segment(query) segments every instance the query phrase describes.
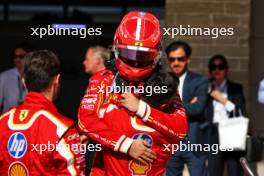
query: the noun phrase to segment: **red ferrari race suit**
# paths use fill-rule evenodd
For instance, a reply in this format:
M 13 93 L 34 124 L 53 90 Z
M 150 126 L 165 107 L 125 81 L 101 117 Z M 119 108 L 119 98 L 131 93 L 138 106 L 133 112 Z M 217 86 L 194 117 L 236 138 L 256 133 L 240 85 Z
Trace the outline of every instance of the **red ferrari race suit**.
M 0 175 L 18 176 L 39 175 L 51 176 L 58 175 L 65 176 L 84 175 L 85 164 L 84 155 L 80 153 L 81 146 L 78 132 L 73 121 L 61 115 L 53 104 L 40 93 L 30 92 L 27 95 L 24 103 L 16 107 L 11 109 L 0 117 L 0 139 L 1 143 L 0 150 Z
M 119 155 L 122 153 L 126 154 L 129 148 L 133 141 L 131 133 L 126 134 L 123 130 L 114 128 L 110 126 L 101 119 L 104 116 L 100 113 L 104 113 L 102 105 L 105 100 L 106 100 L 107 94 L 110 90 L 114 77 L 112 73 L 108 69 L 103 69 L 92 76 L 86 92 L 82 100 L 80 105 L 78 117 L 79 123 L 79 127 L 82 132 L 96 141 L 107 147 L 103 149 L 112 150 L 114 154 Z M 148 126 L 152 126 L 152 128 L 148 127 L 145 128 L 154 130 L 156 135 L 167 140 L 172 139 L 171 143 L 176 143 L 186 135 L 187 129 L 187 124 L 185 112 L 180 100 L 177 95 L 174 102 L 170 105 L 172 106 L 176 105 L 177 108 L 171 107 L 172 112 L 168 114 L 157 110 L 147 105 L 144 106 L 147 107 L 145 116 L 148 115 L 146 122 Z M 123 116 L 128 118 L 124 121 L 129 127 L 131 123 L 127 114 Z M 117 125 L 122 122 L 117 119 L 112 119 Z M 162 149 L 163 151 L 164 147 L 162 144 L 158 150 Z M 126 155 L 122 155 L 124 158 L 131 159 Z M 118 111 L 113 113 L 119 117 Z M 167 153 L 165 158 L 169 158 L 169 154 Z M 164 170 L 165 164 L 163 164 L 162 173 Z M 128 166 L 124 171 L 126 172 L 128 170 Z M 169 142 L 164 141 L 165 145 Z M 141 115 L 143 112 L 142 107 L 141 110 Z M 123 112 L 120 113 L 121 117 L 124 112 Z M 163 141 L 159 141 L 161 145 Z M 140 123 L 143 123 L 142 119 Z
M 108 138 L 113 140 L 102 143 L 113 149 L 118 140 L 124 134 L 115 132 L 111 129 L 108 129 L 106 125 L 99 120 L 98 116 L 98 112 L 101 106 L 105 100 L 107 95 L 108 88 L 111 88 L 112 83 L 114 79 L 114 76 L 110 70 L 104 68 L 91 76 L 87 89 L 83 98 L 80 104 L 78 115 L 78 122 L 79 130 L 87 136 L 91 138 L 97 142 L 99 137 L 102 141 L 106 141 Z M 93 172 L 97 175 L 104 175 L 103 166 L 104 168 L 102 159 L 101 152 L 96 152 L 93 165 Z M 106 130 L 104 136 L 100 136 L 96 131 L 102 131 Z
M 130 144 L 134 141 L 127 137 L 122 133 L 118 131 L 112 130 L 114 129 L 108 127 L 105 123 L 101 122 L 98 116 L 99 110 L 101 106 L 106 99 L 108 91 L 109 93 L 114 79 L 114 76 L 110 70 L 106 69 L 102 69 L 96 73 L 90 78 L 88 87 L 84 96 L 80 104 L 78 115 L 78 123 L 80 130 L 86 135 L 90 137 L 94 140 L 116 151 L 120 151 L 121 147 L 119 146 L 127 146 L 128 142 Z M 126 148 L 125 152 L 129 149 Z
M 157 155 L 157 159 L 152 163 L 147 165 L 141 164 L 125 154 L 104 148 L 103 153 L 105 175 L 109 176 L 126 175 L 137 175 L 159 176 L 164 174 L 167 161 L 171 154 L 171 148 L 170 144 L 178 144 L 179 141 L 185 137 L 187 130 L 187 125 L 185 111 L 180 100 L 178 95 L 170 105 L 168 109 L 169 111 L 169 115 L 162 112 L 151 107 L 144 102 L 140 100 L 139 110 L 137 112 L 135 116 L 130 116 L 127 110 L 124 109 L 112 104 L 106 105 L 106 107 L 100 109 L 100 116 L 105 124 L 110 128 L 120 132 L 133 139 L 142 139 L 148 142 L 152 149 Z M 167 150 L 165 146 L 170 146 L 170 150 Z M 178 106 L 176 112 L 174 107 L 174 105 Z
M 138 116 L 143 118 L 141 119 L 136 117 L 130 118 L 127 111 L 123 110 L 112 109 L 108 107 L 105 109 L 104 104 L 99 111 L 98 104 L 96 104 L 97 109 L 96 113 L 84 110 L 81 106 L 79 113 L 79 121 L 82 125 L 81 128 L 86 134 L 105 146 L 108 146 L 104 150 L 103 154 L 105 161 L 105 170 L 107 175 L 136 175 L 137 172 L 134 173 L 130 171 L 129 166 L 131 159 L 129 156 L 125 155 L 130 146 L 133 141 L 132 138 L 137 138 L 139 137 L 152 139 L 153 146 L 153 150 L 158 153 L 158 159 L 150 168 L 146 168 L 140 173 L 145 172 L 149 175 L 159 175 L 163 173 L 167 159 L 170 155 L 170 152 L 163 151 L 165 149 L 164 145 L 171 143 L 176 143 L 185 137 L 187 130 L 187 122 L 184 108 L 178 95 L 174 100 L 170 105 L 170 113 L 169 114 L 156 110 L 145 103 L 141 101 L 141 104 Z M 81 105 L 85 105 L 91 105 L 86 103 L 88 101 L 82 101 Z M 99 92 L 99 86 L 97 89 L 93 89 L 94 93 Z M 88 89 L 86 97 L 88 97 L 91 89 Z M 121 156 L 122 162 L 118 161 Z M 104 118 L 104 114 L 106 114 L 107 118 Z M 135 126 L 132 126 L 132 122 L 134 122 Z M 109 82 L 107 86 L 111 86 Z M 141 133 L 145 135 L 137 135 Z

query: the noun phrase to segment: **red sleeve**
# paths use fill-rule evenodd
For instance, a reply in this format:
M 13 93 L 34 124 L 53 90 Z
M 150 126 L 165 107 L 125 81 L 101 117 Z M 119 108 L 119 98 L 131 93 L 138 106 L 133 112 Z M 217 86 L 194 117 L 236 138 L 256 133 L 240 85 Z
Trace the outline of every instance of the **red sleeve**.
M 142 119 L 145 123 L 158 131 L 172 140 L 181 140 L 186 136 L 187 132 L 187 117 L 182 103 L 178 94 L 177 94 L 170 105 L 171 106 L 173 106 L 174 111 L 170 114 L 163 112 L 151 107 L 146 103 L 144 101 L 140 100 L 139 107 L 137 113 L 138 116 L 142 118 Z
M 84 170 L 85 172 L 85 160 L 84 153 L 81 146 L 80 139 L 77 129 L 73 127 L 71 127 L 63 136 L 58 143 L 56 151 L 54 153 L 54 162 L 56 166 L 56 168 L 58 172 L 56 175 L 61 176 L 73 176 L 71 175 L 79 176 L 83 176 L 85 175 Z
M 101 144 L 114 150 L 115 151 L 119 151 L 125 153 L 127 153 L 128 150 L 133 141 L 132 139 L 121 133 L 114 130 L 114 129 L 110 128 L 104 123 L 100 120 L 99 115 L 100 114 L 99 110 L 102 104 L 106 97 L 106 92 L 112 84 L 113 78 L 109 76 L 105 77 L 96 77 L 91 80 L 88 86 L 88 88 L 82 100 L 79 108 L 78 119 L 78 124 L 81 132 L 90 137 L 94 140 Z

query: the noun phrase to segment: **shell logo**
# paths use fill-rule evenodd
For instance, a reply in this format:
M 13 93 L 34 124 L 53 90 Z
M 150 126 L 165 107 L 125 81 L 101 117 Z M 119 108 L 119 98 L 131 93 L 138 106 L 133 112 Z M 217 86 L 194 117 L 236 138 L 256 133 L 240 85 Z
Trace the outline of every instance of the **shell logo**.
M 135 46 L 141 46 L 142 48 L 143 44 L 142 42 L 141 42 L 135 42 Z
M 18 162 L 14 162 L 9 166 L 8 175 L 9 176 L 28 176 L 28 174 L 29 176 L 28 171 L 26 167 L 23 163 L 16 161 Z
M 149 172 L 151 168 L 151 164 L 145 164 L 138 162 L 140 161 L 133 160 L 131 162 L 130 160 L 129 168 L 132 173 L 133 176 L 146 176 L 148 172 L 148 170 Z

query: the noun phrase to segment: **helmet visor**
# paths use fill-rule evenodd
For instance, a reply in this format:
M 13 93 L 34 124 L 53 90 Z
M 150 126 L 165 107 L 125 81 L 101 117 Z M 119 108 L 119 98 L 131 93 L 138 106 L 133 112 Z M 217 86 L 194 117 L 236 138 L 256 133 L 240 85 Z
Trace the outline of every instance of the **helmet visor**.
M 125 47 L 118 47 L 116 50 L 119 58 L 124 62 L 129 65 L 133 67 L 140 68 L 148 66 L 155 64 L 155 62 L 159 56 L 159 51 L 158 51 L 154 49 L 147 48 L 134 46 L 127 46 Z

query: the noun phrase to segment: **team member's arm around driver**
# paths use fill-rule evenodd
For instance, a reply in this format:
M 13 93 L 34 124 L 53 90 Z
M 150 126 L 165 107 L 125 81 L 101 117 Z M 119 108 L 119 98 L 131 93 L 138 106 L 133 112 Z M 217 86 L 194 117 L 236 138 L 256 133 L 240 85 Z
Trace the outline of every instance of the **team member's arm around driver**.
M 110 57 L 110 55 L 105 48 L 99 47 L 91 47 L 93 48 L 88 49 L 84 62 L 85 70 L 88 73 L 92 75 L 90 79 L 88 87 L 84 96 L 80 104 L 78 116 L 79 128 L 84 134 L 103 145 L 115 151 L 124 153 L 129 155 L 133 158 L 139 158 L 140 155 L 146 156 L 147 160 L 155 158 L 155 154 L 150 150 L 145 142 L 141 140 L 134 140 L 128 137 L 122 133 L 117 131 L 109 127 L 102 122 L 98 116 L 99 110 L 101 106 L 106 99 L 107 93 L 111 87 L 114 77 L 111 71 L 105 68 L 105 63 Z

